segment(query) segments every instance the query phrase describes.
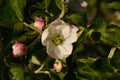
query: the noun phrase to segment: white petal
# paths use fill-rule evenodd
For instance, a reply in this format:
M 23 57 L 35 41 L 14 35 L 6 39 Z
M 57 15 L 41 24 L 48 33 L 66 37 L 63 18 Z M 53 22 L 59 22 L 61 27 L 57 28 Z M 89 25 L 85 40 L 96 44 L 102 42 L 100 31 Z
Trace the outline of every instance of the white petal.
M 65 39 L 67 37 L 69 37 L 70 33 L 71 30 L 69 25 L 64 25 L 64 27 L 61 32 L 62 38 Z
M 71 28 L 71 33 L 75 33 L 79 30 L 78 29 L 76 26 L 72 25 Z
M 59 25 L 64 25 L 65 23 L 65 22 L 59 19 L 57 19 L 53 21 L 49 26 L 52 28 Z
M 67 43 L 68 44 L 76 42 L 78 38 L 77 34 L 78 28 L 74 26 L 72 26 L 71 29 L 70 36 L 65 39 L 63 43 Z
M 47 43 L 46 42 L 49 32 L 48 33 L 48 28 L 43 31 L 41 39 L 42 39 L 42 44 L 45 46 Z
M 64 28 L 65 23 L 63 23 L 65 22 L 59 19 L 56 19 L 56 20 L 52 22 L 49 26 L 49 30 L 50 34 L 53 34 L 57 32 L 58 33 L 60 33 L 61 29 Z
M 56 46 L 52 47 L 54 46 L 49 47 L 47 51 L 48 55 L 56 59 L 63 59 L 68 57 L 72 52 L 73 46 L 71 44 L 67 45 L 69 44 L 66 45 L 65 43 L 64 45 L 60 45 Z
M 49 42 L 49 45 L 47 47 L 47 54 L 53 58 L 58 59 L 58 57 L 56 56 L 58 56 L 57 52 L 58 54 L 58 50 L 56 46 L 56 45 L 51 42 Z
M 77 34 L 73 34 L 71 35 L 63 41 L 64 42 L 62 43 L 71 44 L 77 41 L 78 37 Z
M 68 45 L 65 44 L 63 45 L 58 45 L 58 48 L 60 52 L 58 55 L 58 58 L 61 59 L 67 58 L 72 52 L 73 47 L 70 43 L 69 45 L 67 44 Z

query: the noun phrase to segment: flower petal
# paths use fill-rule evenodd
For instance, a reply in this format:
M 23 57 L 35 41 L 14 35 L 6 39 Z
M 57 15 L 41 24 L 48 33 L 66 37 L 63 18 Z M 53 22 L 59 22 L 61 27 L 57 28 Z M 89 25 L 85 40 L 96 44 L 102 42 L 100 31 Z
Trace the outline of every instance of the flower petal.
M 71 33 L 75 33 L 79 30 L 78 29 L 76 26 L 72 25 L 71 26 Z
M 66 45 L 66 44 L 62 45 L 58 45 L 58 48 L 60 52 L 58 55 L 58 58 L 61 59 L 67 58 L 72 52 L 73 47 L 72 44 L 67 45 L 69 44 Z
M 62 38 L 65 39 L 65 38 L 70 36 L 70 26 L 68 25 L 64 25 L 64 27 L 61 32 Z
M 59 19 L 57 19 L 51 23 L 48 28 L 49 28 L 49 29 L 50 34 L 53 34 L 57 32 L 58 33 L 60 33 L 61 30 L 63 30 L 61 29 L 65 27 L 63 26 L 67 24 L 63 23 L 65 22 Z
M 48 27 L 47 29 L 43 31 L 41 39 L 42 39 L 42 43 L 44 46 L 48 43 L 46 42 L 49 32 L 48 31 Z
M 52 47 L 49 46 L 47 50 L 48 55 L 56 59 L 63 59 L 69 56 L 72 52 L 73 47 L 72 44 L 67 45 L 69 44 L 62 44 L 64 45 L 53 46 L 55 47 L 51 46 Z
M 63 43 L 67 43 L 68 44 L 76 42 L 78 38 L 77 34 L 78 28 L 74 26 L 72 26 L 71 29 L 70 36 L 68 38 L 67 36 Z
M 47 47 L 47 54 L 53 58 L 58 59 L 58 56 L 57 58 L 58 54 L 58 50 L 56 46 L 56 45 L 51 42 L 49 42 L 49 45 Z
M 63 41 L 63 43 L 70 44 L 71 44 L 77 41 L 78 37 L 77 38 L 77 34 L 73 34 L 71 35 Z

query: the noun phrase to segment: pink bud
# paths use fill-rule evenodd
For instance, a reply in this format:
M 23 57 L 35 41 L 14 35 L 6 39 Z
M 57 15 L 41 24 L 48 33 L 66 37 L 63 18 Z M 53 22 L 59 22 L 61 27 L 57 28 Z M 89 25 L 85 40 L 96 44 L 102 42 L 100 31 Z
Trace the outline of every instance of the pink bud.
M 12 52 L 14 57 L 19 57 L 24 55 L 27 51 L 27 49 L 25 45 L 19 42 L 16 42 L 12 47 L 13 51 L 14 52 Z
M 91 23 L 88 23 L 86 25 L 88 29 L 91 25 Z
M 44 20 L 40 18 L 36 17 L 35 20 L 34 24 L 34 28 L 37 30 L 41 30 L 43 28 L 45 24 L 44 25 Z
M 57 59 L 53 65 L 53 69 L 57 70 L 55 71 L 57 72 L 61 72 L 61 71 L 63 67 L 61 61 L 58 60 Z

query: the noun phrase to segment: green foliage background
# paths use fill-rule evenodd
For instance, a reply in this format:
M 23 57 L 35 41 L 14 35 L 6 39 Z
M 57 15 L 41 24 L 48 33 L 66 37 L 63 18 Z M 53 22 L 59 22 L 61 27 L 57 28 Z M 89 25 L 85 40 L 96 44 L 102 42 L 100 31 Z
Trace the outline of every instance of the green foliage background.
M 119 80 L 120 78 L 120 21 L 115 14 L 116 11 L 120 11 L 120 1 L 118 0 L 84 0 L 88 3 L 88 7 L 81 7 L 80 3 L 81 4 L 83 0 L 0 0 L 0 69 L 1 75 L 0 80 L 56 80 Z M 64 60 L 62 60 L 64 67 L 63 65 L 63 70 L 60 72 L 56 72 L 53 68 L 53 64 L 55 60 L 50 57 L 46 54 L 46 49 L 41 43 L 41 36 L 42 32 L 41 31 L 37 31 L 33 28 L 34 18 L 37 16 L 45 20 L 46 29 L 47 28 L 49 24 L 53 21 L 58 18 L 60 18 L 66 22 L 67 23 L 75 25 L 80 29 L 78 33 L 82 33 L 79 37 L 77 42 L 73 44 L 74 46 L 73 53 L 69 57 Z M 16 42 L 14 41 L 18 41 L 22 42 L 28 46 L 28 50 L 27 54 L 19 58 L 14 58 L 12 55 L 12 45 Z M 109 23 L 114 22 L 114 25 Z

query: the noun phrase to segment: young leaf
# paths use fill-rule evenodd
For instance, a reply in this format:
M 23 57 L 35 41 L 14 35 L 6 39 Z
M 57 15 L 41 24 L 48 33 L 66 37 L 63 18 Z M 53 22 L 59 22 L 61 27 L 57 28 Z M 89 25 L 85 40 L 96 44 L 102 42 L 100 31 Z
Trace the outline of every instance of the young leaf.
M 10 0 L 10 3 L 12 7 L 20 21 L 23 21 L 23 9 L 26 5 L 26 0 Z
M 12 63 L 11 62 L 10 68 L 10 72 L 11 72 L 13 76 L 12 79 L 14 78 L 14 80 L 24 80 L 24 73 L 23 68 L 20 64 Z

